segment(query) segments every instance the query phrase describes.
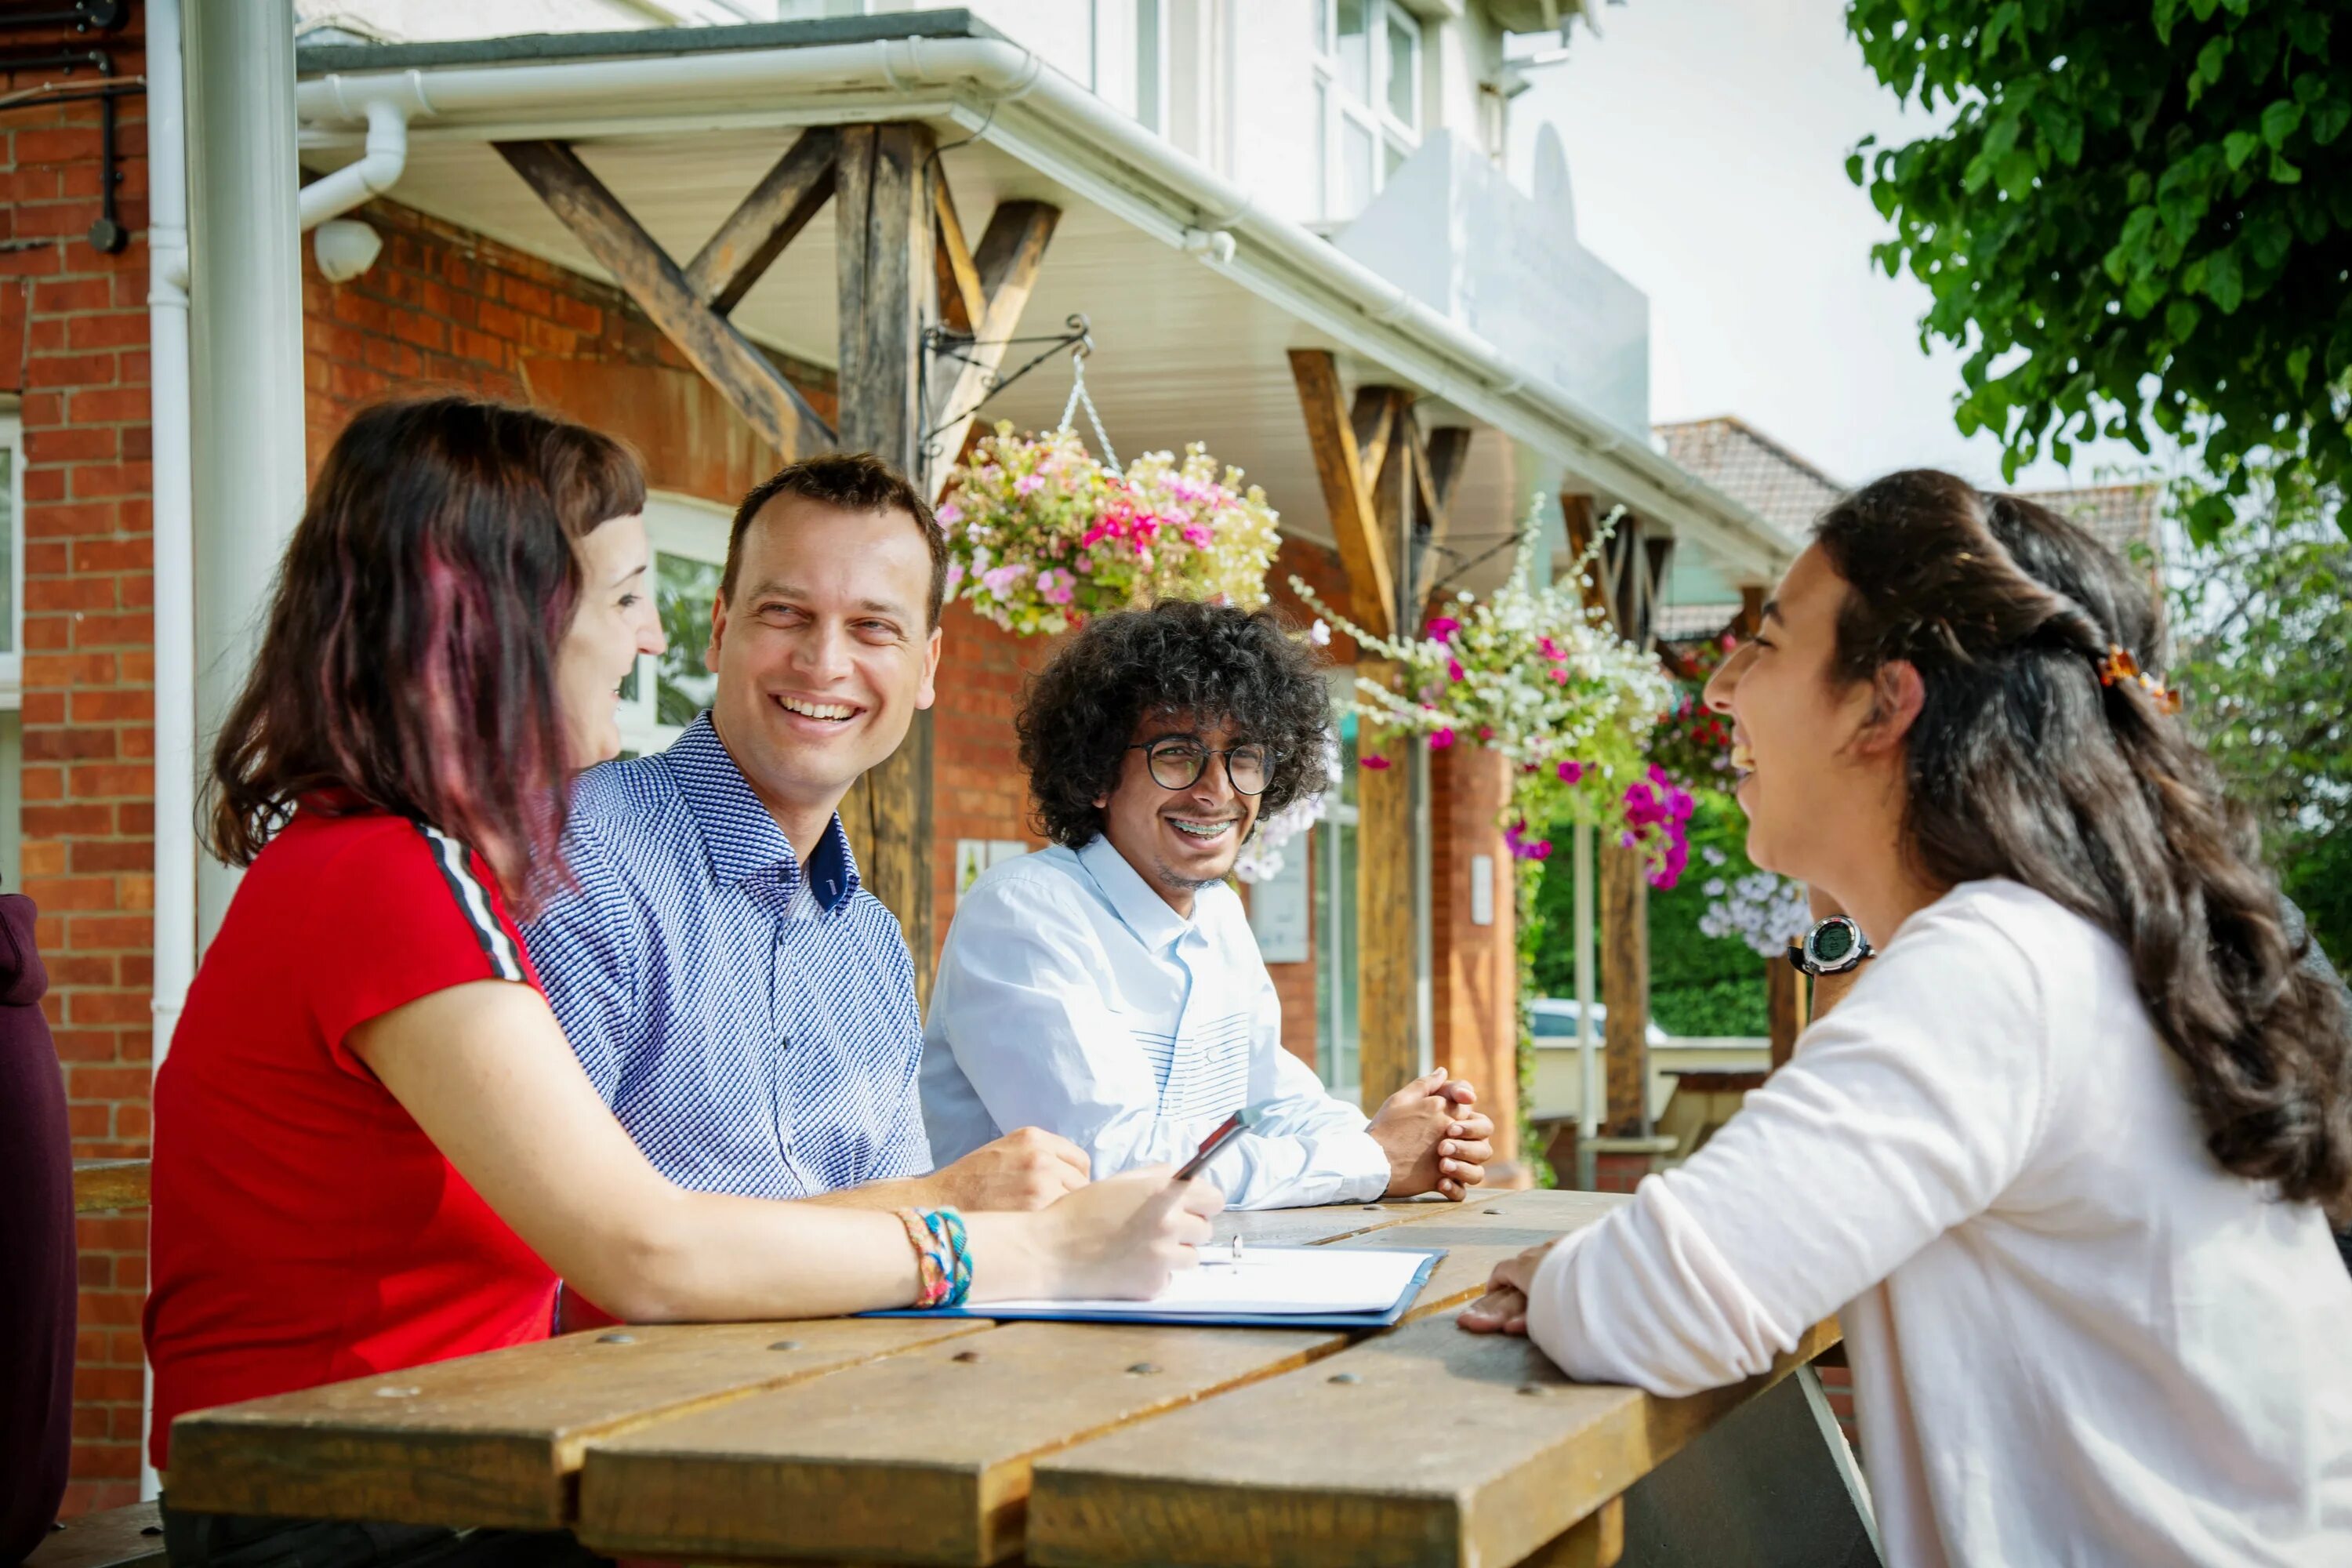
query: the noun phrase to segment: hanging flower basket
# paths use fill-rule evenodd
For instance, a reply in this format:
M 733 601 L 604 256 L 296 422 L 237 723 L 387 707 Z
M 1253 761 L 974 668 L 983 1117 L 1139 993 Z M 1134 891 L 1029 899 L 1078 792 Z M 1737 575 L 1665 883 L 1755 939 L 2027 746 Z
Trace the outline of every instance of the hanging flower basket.
M 1591 551 L 1559 584 L 1538 586 L 1530 578 L 1539 515 L 1530 511 L 1507 582 L 1486 601 L 1464 593 L 1430 617 L 1417 638 L 1377 639 L 1323 604 L 1309 585 L 1294 576 L 1291 586 L 1325 619 L 1347 631 L 1367 652 L 1401 667 L 1393 687 L 1360 678 L 1357 712 L 1390 731 L 1419 735 L 1433 752 L 1460 744 L 1482 744 L 1503 755 L 1516 769 L 1504 827 L 1507 845 L 1520 861 L 1540 861 L 1550 855 L 1549 826 L 1576 819 L 1615 828 L 1625 845 L 1643 847 L 1653 885 L 1671 888 L 1684 867 L 1691 795 L 1645 762 L 1651 729 L 1675 699 L 1674 685 L 1655 656 L 1620 638 L 1584 602 L 1579 579 L 1593 559 Z M 1386 768 L 1390 761 L 1368 742 L 1361 765 Z
M 1276 515 L 1238 469 L 1221 466 L 1196 442 L 1179 461 L 1171 452 L 1146 453 L 1124 470 L 1092 458 L 1071 428 L 1030 437 L 1002 423 L 951 477 L 949 496 L 936 514 L 950 541 L 949 595 L 1009 632 L 1055 635 L 1104 612 L 1145 606 L 1164 598 L 1227 603 L 1255 610 L 1266 602 L 1265 580 L 1278 545 Z

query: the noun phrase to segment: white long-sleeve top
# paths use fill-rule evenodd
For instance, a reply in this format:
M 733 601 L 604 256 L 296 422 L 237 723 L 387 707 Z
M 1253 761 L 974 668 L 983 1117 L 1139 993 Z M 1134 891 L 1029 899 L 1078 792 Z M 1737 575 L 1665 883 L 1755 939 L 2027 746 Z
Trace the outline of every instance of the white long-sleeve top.
M 1796 1056 L 1681 1168 L 1644 1181 L 1632 1204 L 1553 1249 L 1532 1284 L 1529 1332 L 1570 1375 L 1682 1394 L 1757 1373 L 1811 1322 L 1837 1312 L 1850 1349 L 1863 1451 L 1888 1563 L 1897 1568 L 1953 1564 L 2352 1564 L 2352 1285 L 2319 1211 L 2225 1172 L 2208 1152 L 2177 1060 L 2152 1028 L 2117 942 L 2045 897 L 2010 881 L 1965 884 L 1906 922 L 1840 1005 L 1804 1035 Z
M 1097 1178 L 1150 1163 L 1184 1161 L 1229 1114 L 1250 1104 L 1266 1108 L 1268 1119 L 1223 1151 L 1207 1172 L 1236 1209 L 1374 1200 L 1387 1188 L 1390 1163 L 1359 1108 L 1329 1097 L 1311 1069 L 1282 1047 L 1279 1003 L 1237 894 L 1221 883 L 1200 890 L 1190 920 L 1179 915 L 1104 837 L 1076 850 L 1055 846 L 992 868 L 958 900 L 934 984 L 919 1079 L 935 1164 L 943 1165 L 1010 1130 L 1034 1125 L 1066 1137 L 1088 1153 Z

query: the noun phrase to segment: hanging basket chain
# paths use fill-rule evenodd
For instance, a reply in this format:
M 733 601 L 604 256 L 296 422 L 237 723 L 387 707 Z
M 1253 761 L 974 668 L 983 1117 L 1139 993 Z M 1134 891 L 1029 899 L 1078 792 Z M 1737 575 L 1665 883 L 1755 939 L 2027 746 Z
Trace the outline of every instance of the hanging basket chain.
M 1084 345 L 1072 349 L 1073 382 L 1071 391 L 1057 427 L 1060 431 L 1070 431 L 1076 408 L 1083 405 L 1100 448 L 1106 467 L 1114 471 L 1123 471 L 1107 434 L 1095 404 L 1086 386 L 1084 366 L 1087 355 Z

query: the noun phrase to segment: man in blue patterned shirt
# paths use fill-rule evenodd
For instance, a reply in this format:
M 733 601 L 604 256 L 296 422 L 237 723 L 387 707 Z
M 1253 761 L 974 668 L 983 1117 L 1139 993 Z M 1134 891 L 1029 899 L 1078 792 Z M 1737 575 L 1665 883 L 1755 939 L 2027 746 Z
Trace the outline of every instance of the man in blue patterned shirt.
M 848 788 L 902 743 L 916 711 L 932 704 L 947 552 L 927 504 L 904 479 L 872 457 L 835 455 L 795 463 L 753 490 L 735 515 L 706 658 L 717 678 L 715 701 L 666 752 L 602 765 L 582 777 L 572 801 L 564 849 L 577 889 L 556 898 L 525 933 L 551 1003 L 587 1074 L 656 1167 L 685 1188 L 774 1198 L 819 1197 L 869 1206 L 1039 1207 L 1087 1180 L 1087 1159 L 1065 1140 L 1030 1129 L 994 1142 L 933 1173 L 917 1092 L 920 1029 L 910 960 L 895 916 L 863 886 L 835 808 Z

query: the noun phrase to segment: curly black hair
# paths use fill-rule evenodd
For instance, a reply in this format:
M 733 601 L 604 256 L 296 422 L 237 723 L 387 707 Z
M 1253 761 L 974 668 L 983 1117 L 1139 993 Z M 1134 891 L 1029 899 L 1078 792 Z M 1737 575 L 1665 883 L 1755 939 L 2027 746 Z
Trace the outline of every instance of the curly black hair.
M 1206 724 L 1222 719 L 1274 752 L 1273 776 L 1260 798 L 1260 819 L 1323 789 L 1331 704 L 1320 660 L 1270 612 L 1170 599 L 1147 609 L 1107 614 L 1086 625 L 1030 683 L 1015 722 L 1040 830 L 1056 844 L 1079 848 L 1103 831 L 1105 812 L 1094 803 L 1116 790 L 1127 749 L 1139 722 L 1150 713 L 1185 713 Z

